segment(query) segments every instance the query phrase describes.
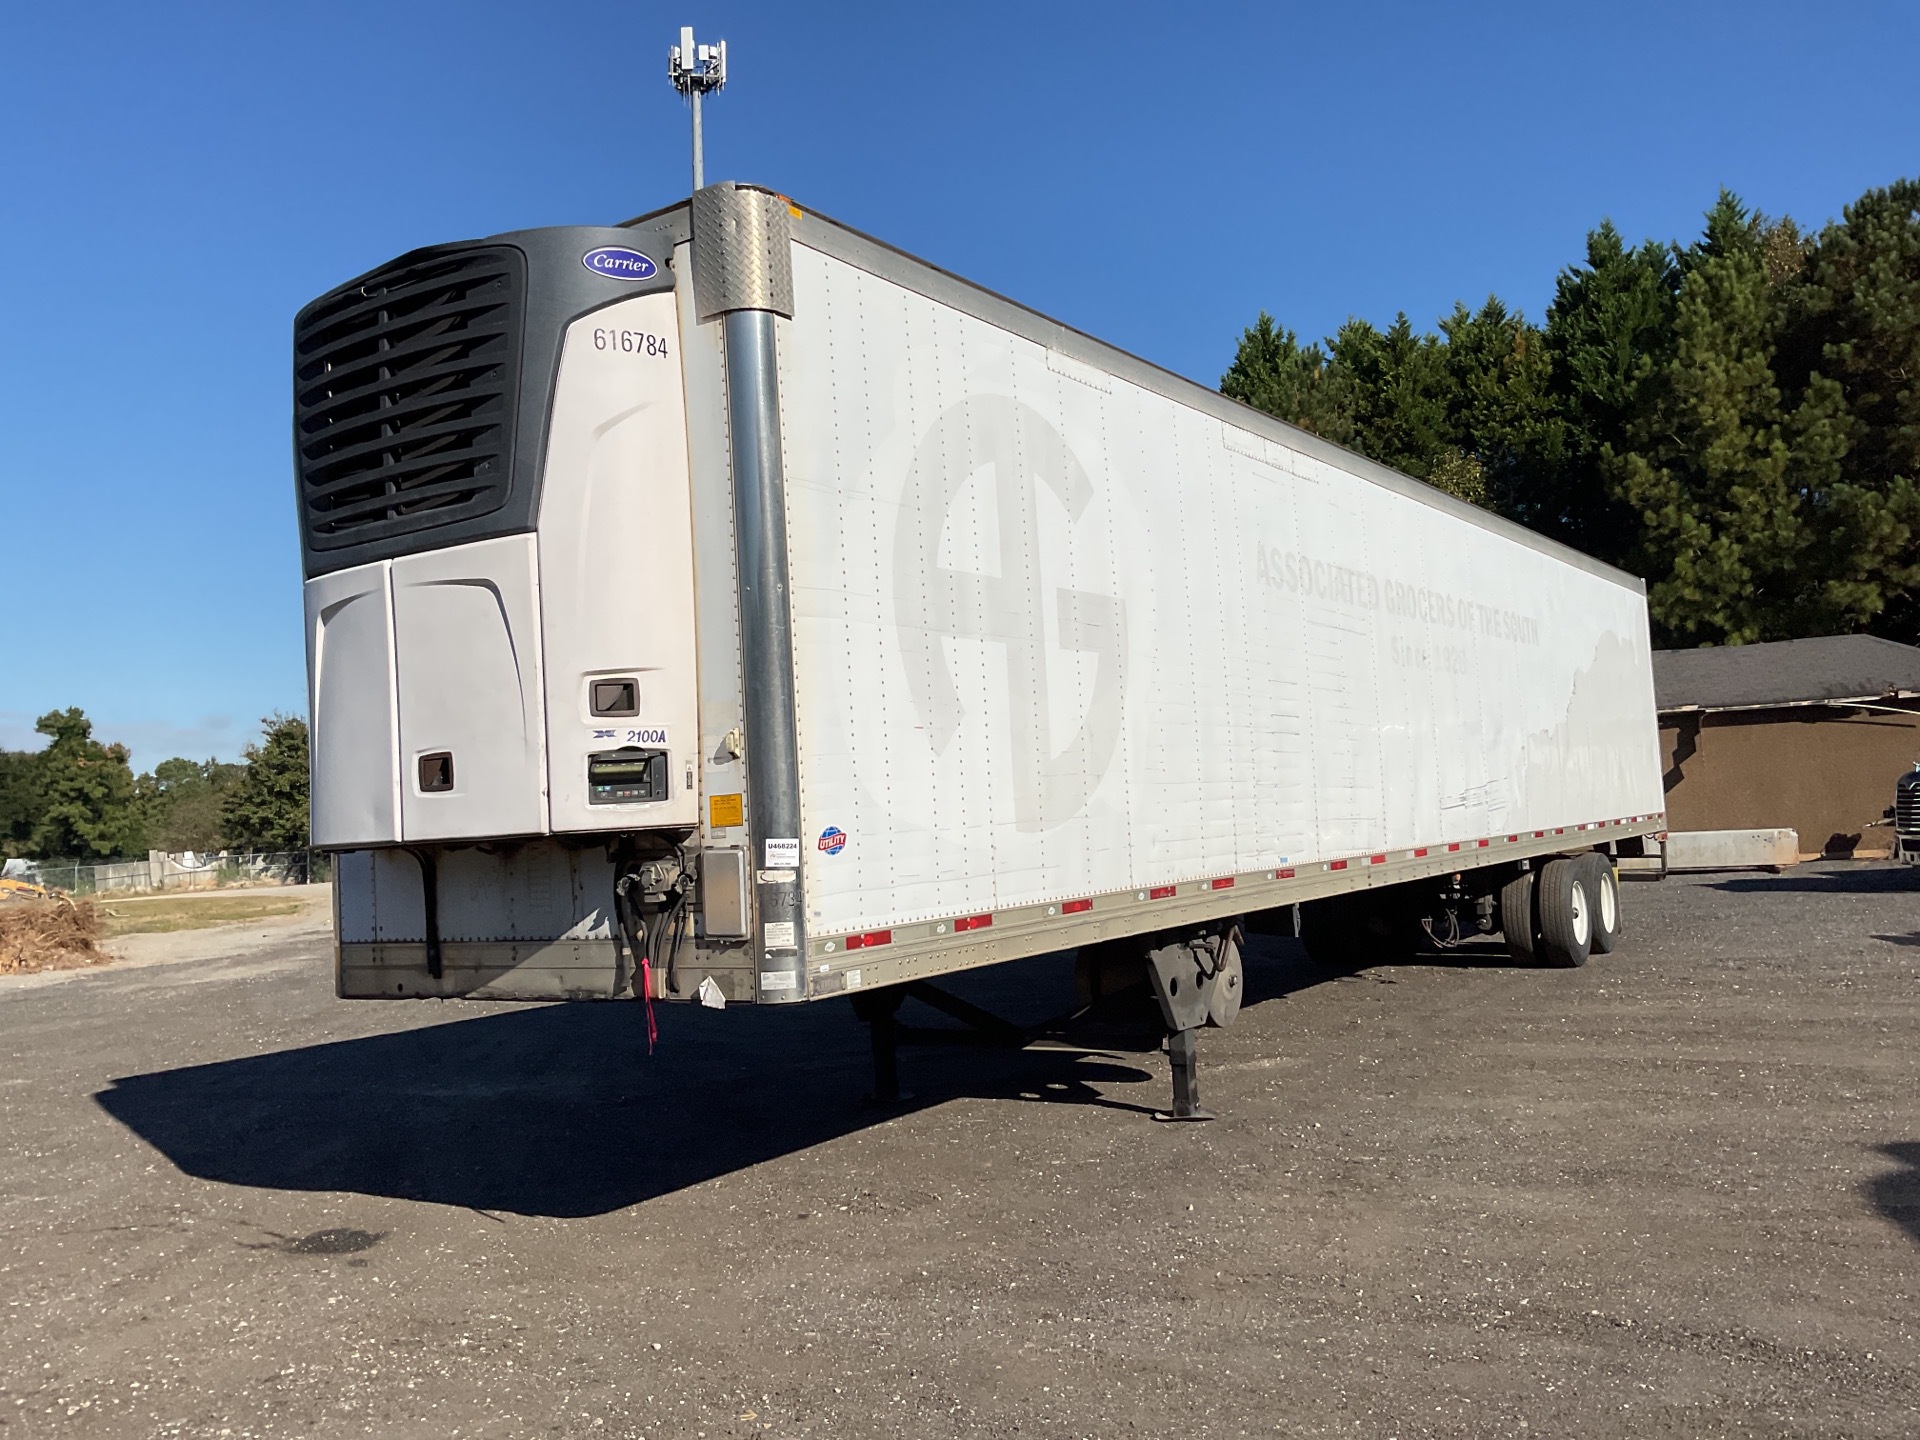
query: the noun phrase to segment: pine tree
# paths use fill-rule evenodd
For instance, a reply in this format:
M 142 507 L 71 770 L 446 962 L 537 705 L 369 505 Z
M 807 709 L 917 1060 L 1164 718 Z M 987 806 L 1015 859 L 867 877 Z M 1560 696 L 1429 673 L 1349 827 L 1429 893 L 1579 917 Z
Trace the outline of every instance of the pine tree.
M 1384 332 L 1360 319 L 1348 319 L 1330 343 L 1330 365 L 1350 407 L 1350 433 L 1347 443 L 1363 454 L 1421 480 L 1428 478 L 1434 467 L 1454 450 L 1449 422 L 1449 381 L 1442 342 L 1432 334 L 1416 333 L 1404 312 Z
M 1511 512 L 1520 521 L 1612 563 L 1626 563 L 1635 549 L 1639 523 L 1635 510 L 1612 493 L 1600 459 L 1603 446 L 1625 447 L 1627 430 L 1645 415 L 1655 388 L 1655 379 L 1672 356 L 1674 307 L 1680 276 L 1673 247 L 1651 242 L 1630 250 L 1610 221 L 1587 236 L 1586 267 L 1572 266 L 1560 273 L 1545 327 L 1552 408 L 1564 427 L 1561 451 L 1538 474 L 1527 504 Z
M 1244 332 L 1231 367 L 1222 378 L 1220 392 L 1336 443 L 1346 443 L 1351 428 L 1344 388 L 1330 372 L 1327 354 L 1317 345 L 1301 346 L 1293 330 L 1279 328 L 1271 315 L 1262 310 L 1253 326 Z
M 1675 644 L 1744 643 L 1847 629 L 1865 619 L 1856 595 L 1813 574 L 1809 564 L 1827 548 L 1820 498 L 1831 493 L 1848 445 L 1833 388 L 1816 387 L 1795 407 L 1785 401 L 1772 366 L 1784 297 L 1768 262 L 1772 226 L 1725 191 L 1709 213 L 1703 239 L 1680 256 L 1671 356 L 1653 373 L 1644 411 L 1624 425 L 1624 445 L 1603 443 L 1600 460 L 1618 495 L 1639 513 L 1642 529 L 1633 557 L 1649 580 L 1649 605 L 1656 627 Z
M 1627 244 L 1609 222 L 1588 234 L 1585 263 L 1561 272 L 1543 330 L 1491 299 L 1476 312 L 1457 305 L 1436 335 L 1416 333 L 1403 314 L 1386 331 L 1352 319 L 1324 347 L 1302 344 L 1265 314 L 1246 332 L 1223 389 L 1338 442 L 1648 578 L 1655 632 L 1669 644 L 1731 643 L 1872 629 L 1908 641 L 1920 638 L 1920 180 L 1870 191 L 1812 240 L 1789 219 L 1769 220 L 1724 191 L 1693 245 Z
M 1909 180 L 1869 192 L 1847 208 L 1841 222 L 1826 227 L 1812 246 L 1800 245 L 1803 262 L 1789 293 L 1779 372 L 1791 399 L 1838 412 L 1846 446 L 1813 501 L 1827 521 L 1822 545 L 1811 561 L 1825 581 L 1825 607 L 1908 644 L 1920 637 L 1920 394 L 1920 181 Z
M 1556 412 L 1551 389 L 1551 360 L 1540 331 L 1494 296 L 1476 313 L 1459 304 L 1441 326 L 1447 375 L 1448 433 L 1452 450 L 1481 475 L 1480 495 L 1468 497 L 1526 524 L 1538 519 L 1541 493 L 1564 464 L 1567 428 Z M 1428 479 L 1438 485 L 1447 462 L 1442 461 Z

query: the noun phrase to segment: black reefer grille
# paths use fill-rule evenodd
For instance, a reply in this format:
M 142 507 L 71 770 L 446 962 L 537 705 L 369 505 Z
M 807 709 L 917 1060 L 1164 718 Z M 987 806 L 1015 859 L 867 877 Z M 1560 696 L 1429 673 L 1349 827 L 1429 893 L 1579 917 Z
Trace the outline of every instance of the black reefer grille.
M 526 281 L 526 259 L 516 247 L 493 246 L 417 251 L 314 303 L 296 320 L 294 422 L 302 514 L 310 550 L 323 551 L 408 535 L 486 515 L 505 506 L 511 490 Z

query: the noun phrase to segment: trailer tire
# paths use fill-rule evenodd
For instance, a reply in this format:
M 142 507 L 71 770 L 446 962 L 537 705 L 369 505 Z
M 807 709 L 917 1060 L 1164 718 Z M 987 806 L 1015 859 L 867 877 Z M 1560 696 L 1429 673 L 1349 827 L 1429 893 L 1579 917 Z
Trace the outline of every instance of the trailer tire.
M 1510 957 L 1517 964 L 1531 966 L 1537 963 L 1536 918 L 1534 903 L 1535 875 L 1530 871 L 1522 871 L 1502 887 L 1499 893 L 1499 902 L 1501 926 Z
M 1610 858 L 1599 852 L 1591 852 L 1575 861 L 1586 871 L 1587 887 L 1592 904 L 1592 926 L 1591 953 L 1598 955 L 1608 955 L 1615 949 L 1624 929 L 1618 878 Z
M 1594 908 L 1589 871 L 1576 857 L 1550 859 L 1540 870 L 1535 893 L 1540 958 L 1553 968 L 1575 968 L 1585 965 L 1591 953 Z

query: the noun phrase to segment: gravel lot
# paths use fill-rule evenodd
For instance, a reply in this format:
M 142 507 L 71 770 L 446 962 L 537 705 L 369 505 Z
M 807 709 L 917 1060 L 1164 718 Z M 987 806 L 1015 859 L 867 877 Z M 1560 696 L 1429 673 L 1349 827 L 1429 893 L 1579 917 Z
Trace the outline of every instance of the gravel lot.
M 1257 941 L 1240 1025 L 1203 1041 L 1203 1091 L 1214 1125 L 1156 1126 L 1168 1078 L 1158 1054 L 908 1052 L 904 1111 L 867 1110 L 864 1036 L 839 1002 L 783 1012 L 663 1010 L 651 1058 L 639 1008 L 345 1003 L 332 999 L 325 933 L 311 921 L 208 942 L 209 957 L 0 983 L 0 1436 L 601 1436 L 1920 1435 L 1920 898 L 1905 871 L 1832 865 L 1629 886 L 1624 949 L 1577 972 L 1514 970 L 1497 950 L 1346 976 L 1314 968 L 1291 942 Z M 1037 962 L 970 979 L 969 995 L 1035 1017 L 1063 1000 L 1063 968 Z

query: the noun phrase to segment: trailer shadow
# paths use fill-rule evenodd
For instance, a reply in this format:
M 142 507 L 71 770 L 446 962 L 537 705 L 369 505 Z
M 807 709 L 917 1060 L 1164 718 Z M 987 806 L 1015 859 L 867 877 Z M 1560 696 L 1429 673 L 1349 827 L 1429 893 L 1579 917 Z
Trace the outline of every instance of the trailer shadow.
M 1727 893 L 1752 893 L 1803 892 L 1837 894 L 1896 894 L 1916 889 L 1915 872 L 1911 866 L 1872 862 L 1840 861 L 1820 864 L 1818 868 L 1804 867 L 1797 873 L 1746 876 L 1709 882 L 1709 887 Z
M 872 1079 L 866 1032 L 845 1006 L 736 1007 L 723 1014 L 686 1006 L 658 1007 L 659 1044 L 649 1056 L 642 1007 L 630 1004 L 559 1004 L 487 1010 L 470 1018 L 118 1079 L 94 1097 L 103 1109 L 196 1178 L 251 1187 L 369 1194 L 492 1211 L 566 1218 L 607 1213 L 844 1136 L 894 1117 L 955 1100 L 981 1099 L 1095 1106 L 1148 1113 L 1166 1103 L 1164 1061 L 1137 1062 L 1158 1045 L 1152 1033 L 1072 1034 L 1023 1051 L 915 1046 L 902 1056 L 902 1080 L 914 1097 L 885 1109 L 864 1103 Z M 949 978 L 946 983 L 975 1003 L 1027 1025 L 1073 1007 L 1071 967 L 1058 955 Z M 1253 1007 L 1350 974 L 1315 965 L 1294 941 L 1257 940 L 1248 948 L 1247 1003 Z M 1455 950 L 1433 963 L 1486 963 Z
M 903 1061 L 903 1079 L 915 1097 L 884 1109 L 866 1103 L 872 1072 L 866 1032 L 846 1006 L 735 1007 L 722 1014 L 687 1006 L 658 1006 L 659 1043 L 649 1055 L 642 1007 L 631 1004 L 561 1004 L 482 1009 L 471 1018 L 117 1079 L 93 1098 L 105 1111 L 196 1178 L 252 1187 L 361 1193 L 494 1211 L 564 1218 L 607 1213 L 948 1101 L 969 1098 L 1153 1110 L 1106 1091 L 1156 1080 L 1124 1055 L 1097 1046 L 994 1050 L 914 1049 Z M 953 978 L 968 998 L 1027 1024 L 1072 1003 L 1071 971 L 1058 956 Z M 1149 1096 L 1162 1103 L 1163 1069 Z
M 1866 1187 L 1869 1200 L 1882 1215 L 1899 1226 L 1911 1240 L 1920 1243 L 1920 1143 L 1908 1141 L 1878 1146 L 1879 1152 L 1898 1163 L 1899 1168 L 1875 1178 Z
M 1474 970 L 1520 968 L 1501 939 L 1477 937 L 1462 942 L 1454 948 L 1429 947 L 1409 956 L 1351 965 L 1329 965 L 1314 960 L 1297 940 L 1253 936 L 1247 950 L 1247 1005 L 1252 1005 L 1293 994 L 1319 984 L 1355 979 L 1378 971 L 1383 975 L 1396 968 L 1449 968 Z
M 962 1094 L 1085 1104 L 1107 1103 L 1098 1086 L 1150 1078 L 1134 1067 L 1072 1052 L 968 1055 L 965 1074 L 948 1059 L 927 1068 L 920 1100 L 882 1111 L 864 1106 L 868 1054 L 864 1032 L 842 1007 L 734 1011 L 724 1016 L 682 1007 L 661 1011 L 658 1050 L 650 1057 L 638 1005 L 561 1004 L 490 1013 L 476 1018 L 118 1079 L 94 1097 L 100 1106 L 193 1177 L 250 1187 L 364 1193 L 493 1211 L 560 1217 L 603 1214 L 848 1134 L 898 1114 Z

